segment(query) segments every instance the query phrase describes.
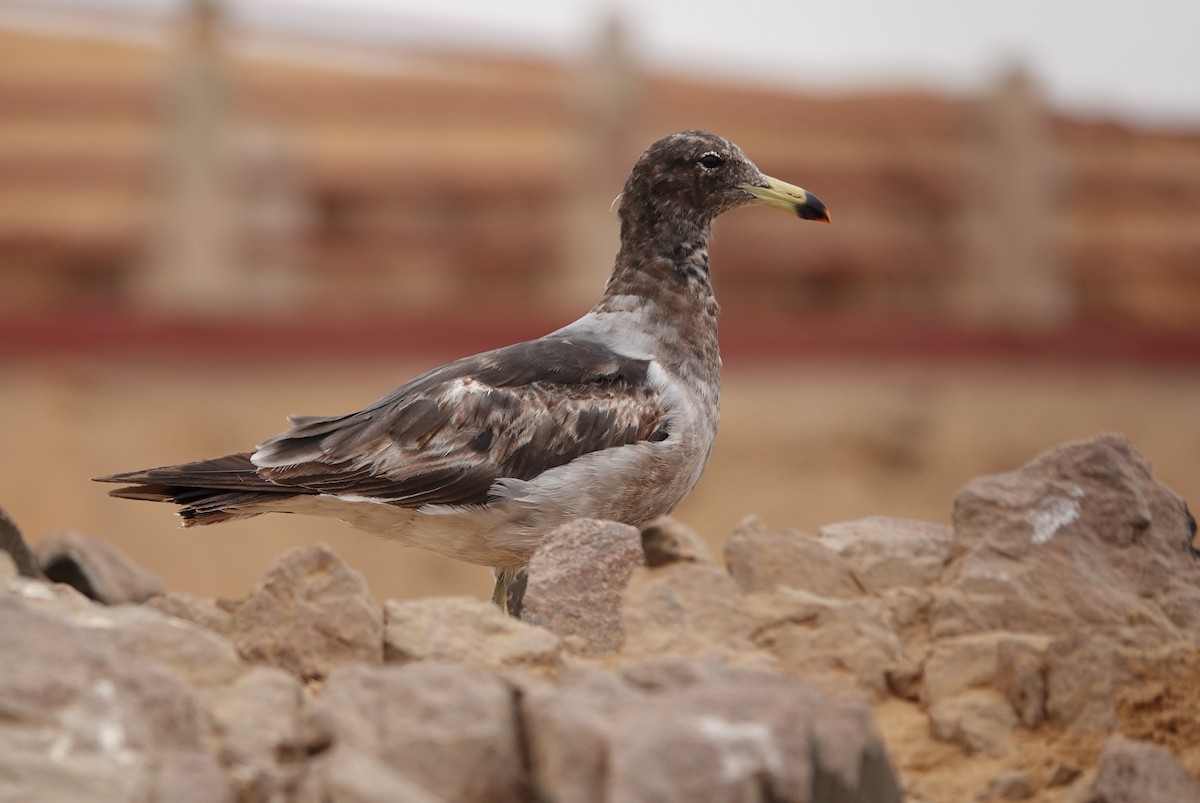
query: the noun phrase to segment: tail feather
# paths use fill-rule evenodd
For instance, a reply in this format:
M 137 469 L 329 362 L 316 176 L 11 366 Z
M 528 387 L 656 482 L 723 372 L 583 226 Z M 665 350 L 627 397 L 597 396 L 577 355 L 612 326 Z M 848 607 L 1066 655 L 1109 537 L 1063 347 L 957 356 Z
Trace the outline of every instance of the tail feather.
M 247 453 L 239 453 L 211 459 L 176 465 L 121 473 L 94 479 L 101 482 L 122 483 L 128 486 L 111 490 L 109 495 L 120 498 L 171 503 L 182 506 L 178 512 L 185 526 L 211 524 L 258 515 L 265 511 L 253 509 L 267 502 L 277 501 L 311 492 L 277 485 L 259 476 Z

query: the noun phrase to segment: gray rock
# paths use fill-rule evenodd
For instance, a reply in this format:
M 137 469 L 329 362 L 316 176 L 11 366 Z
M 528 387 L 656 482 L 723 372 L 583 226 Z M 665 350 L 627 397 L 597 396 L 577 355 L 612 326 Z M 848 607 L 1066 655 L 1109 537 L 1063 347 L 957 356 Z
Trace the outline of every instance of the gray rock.
M 170 670 L 184 683 L 195 688 L 228 682 L 240 675 L 246 668 L 239 658 L 237 651 L 229 641 L 204 628 L 148 608 L 129 606 L 117 606 L 98 610 L 93 615 L 69 617 L 82 627 L 93 631 L 98 637 L 109 640 L 125 655 L 131 659 L 157 662 Z
M 233 615 L 241 601 L 205 598 L 185 593 L 172 592 L 146 600 L 145 605 L 163 612 L 171 616 L 191 622 L 228 638 L 231 631 Z
M 521 620 L 546 628 L 562 637 L 570 650 L 587 655 L 594 655 L 615 651 L 622 643 L 620 608 L 622 595 L 634 570 L 646 563 L 641 536 L 636 528 L 614 522 L 581 519 L 564 525 L 551 532 L 540 545 L 528 565 L 528 579 L 520 612 Z
M 352 569 L 325 544 L 289 551 L 268 568 L 263 579 L 236 610 L 231 626 L 231 638 L 245 659 L 277 666 L 307 679 L 323 677 L 337 667 L 362 663 L 370 664 L 382 662 L 383 628 L 382 612 L 372 599 L 363 576 Z
M 1175 756 L 1167 750 L 1149 743 L 1131 740 L 1116 734 L 1108 739 L 1100 756 L 1096 771 L 1090 782 L 1082 784 L 1080 789 L 1071 799 L 1071 803 L 1194 803 L 1200 800 L 1200 781 L 1189 776 Z
M 723 553 L 730 573 L 744 592 L 752 592 L 786 586 L 801 589 L 818 595 L 839 598 L 852 598 L 862 595 L 863 589 L 856 580 L 849 564 L 836 552 L 811 535 L 794 530 L 768 531 L 758 517 L 752 516 L 742 521 L 729 538 Z
M 396 666 L 343 668 L 332 673 L 310 712 L 316 730 L 328 732 L 335 746 L 347 745 L 385 764 L 436 795 L 456 803 L 514 803 L 526 800 L 527 780 L 522 759 L 513 689 L 494 675 L 470 667 L 426 661 Z
M 158 577 L 137 564 L 123 553 L 103 541 L 74 532 L 65 530 L 48 533 L 36 545 L 36 555 L 42 571 L 47 578 L 53 581 L 68 584 L 90 598 L 110 605 L 143 601 L 164 593 L 164 589 Z
M 1185 503 L 1152 476 L 1148 464 L 1121 435 L 1102 435 L 1090 440 L 1055 447 L 1014 472 L 977 479 L 958 492 L 954 509 L 955 538 L 944 577 L 948 587 L 933 610 L 932 633 L 935 637 L 993 630 L 1068 635 L 1086 627 L 1131 630 L 1149 643 L 1200 639 L 1200 563 L 1190 553 L 1191 536 Z
M 705 541 L 699 534 L 685 525 L 665 515 L 642 527 L 641 534 L 647 565 L 653 568 L 675 562 L 687 562 L 712 563 L 712 559 Z
M 230 642 L 206 629 L 145 606 L 97 604 L 68 585 L 19 578 L 13 586 L 27 607 L 46 614 L 95 640 L 110 643 L 126 658 L 155 662 L 171 671 L 186 685 L 200 686 L 226 682 L 239 675 L 245 668 Z
M 11 559 L 18 573 L 25 577 L 43 578 L 36 556 L 30 548 L 16 525 L 4 509 L 0 507 L 0 552 L 6 553 Z
M 15 562 L 10 554 L 0 550 L 0 593 L 7 591 L 14 580 L 19 577 L 22 576 Z
M 347 746 L 340 746 L 316 759 L 294 803 L 446 803 L 444 799 L 433 794 L 388 765 Z
M 238 798 L 234 788 L 213 757 L 198 750 L 171 750 L 164 753 L 157 761 L 156 773 L 151 800 L 174 803 L 234 803 Z
M 443 597 L 402 601 L 388 600 L 385 604 L 384 658 L 389 664 L 421 660 L 434 660 L 469 664 L 492 669 L 521 668 L 550 672 L 561 665 L 562 640 L 549 630 L 509 617 L 493 604 L 467 597 Z
M 139 660 L 117 648 L 111 641 L 57 619 L 48 612 L 29 610 L 20 599 L 0 597 L 0 655 L 6 656 L 4 672 L 0 672 L 0 800 L 75 801 L 121 801 L 151 799 L 161 780 L 156 771 L 172 755 L 184 755 L 189 762 L 201 748 L 202 720 L 198 704 L 173 675 L 156 662 Z
M 557 688 L 530 689 L 523 702 L 538 796 L 561 803 L 646 802 L 732 803 L 765 801 L 900 801 L 898 785 L 865 708 L 832 702 L 815 689 L 773 674 L 743 670 L 710 668 L 675 683 L 636 687 L 595 671 L 573 673 Z
M 203 694 L 213 749 L 235 786 L 241 800 L 274 800 L 292 786 L 303 772 L 306 756 L 302 723 L 303 689 L 295 676 L 275 667 L 255 666 L 230 684 L 207 689 Z

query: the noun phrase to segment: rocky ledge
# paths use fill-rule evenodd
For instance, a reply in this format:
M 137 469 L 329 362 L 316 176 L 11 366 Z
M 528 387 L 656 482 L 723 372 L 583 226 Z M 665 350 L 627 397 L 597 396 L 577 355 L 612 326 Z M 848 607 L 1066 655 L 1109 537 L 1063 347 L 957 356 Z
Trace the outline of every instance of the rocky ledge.
M 533 559 L 513 617 L 480 600 L 460 597 L 374 602 L 361 576 L 323 545 L 282 555 L 244 600 L 216 600 L 166 593 L 150 575 L 98 541 L 70 533 L 48 536 L 30 553 L 9 521 L 1 519 L 0 607 L 0 800 L 339 803 L 555 801 L 559 803 L 951 801 L 1032 799 L 1075 803 L 1200 801 L 1200 574 L 1194 518 L 1124 438 L 1108 435 L 1052 449 L 1015 472 L 973 480 L 954 499 L 953 526 L 876 517 L 828 526 L 814 534 L 771 530 L 752 516 L 729 537 L 721 569 L 696 534 L 669 519 L 639 530 L 610 522 L 580 521 L 557 530 Z

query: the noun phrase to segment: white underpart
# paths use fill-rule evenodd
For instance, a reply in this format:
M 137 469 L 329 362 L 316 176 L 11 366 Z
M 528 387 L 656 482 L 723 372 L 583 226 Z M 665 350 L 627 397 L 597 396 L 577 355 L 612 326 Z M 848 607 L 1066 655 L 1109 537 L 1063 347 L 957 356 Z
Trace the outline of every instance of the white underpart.
M 1028 512 L 1026 518 L 1032 529 L 1031 543 L 1037 547 L 1049 542 L 1064 527 L 1075 521 L 1080 516 L 1080 506 L 1078 500 L 1084 495 L 1084 491 L 1077 486 L 1071 486 L 1068 491 L 1069 497 L 1052 493 L 1041 500 L 1038 506 Z

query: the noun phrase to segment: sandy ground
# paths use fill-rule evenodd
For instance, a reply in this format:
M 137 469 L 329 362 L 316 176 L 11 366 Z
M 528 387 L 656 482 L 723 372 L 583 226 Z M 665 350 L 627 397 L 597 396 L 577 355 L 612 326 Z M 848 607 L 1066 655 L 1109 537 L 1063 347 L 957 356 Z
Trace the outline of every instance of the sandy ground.
M 1200 501 L 1200 372 L 1156 371 L 1126 367 L 1021 367 L 1012 365 L 833 363 L 818 362 L 727 369 L 721 431 L 709 471 L 676 516 L 703 533 L 718 554 L 731 529 L 747 514 L 758 514 L 771 526 L 814 529 L 826 523 L 880 513 L 948 522 L 954 493 L 971 476 L 1014 468 L 1048 446 L 1104 431 L 1124 431 L 1155 466 L 1156 474 L 1186 498 Z M 167 367 L 58 360 L 44 364 L 0 367 L 3 460 L 0 464 L 0 502 L 33 541 L 52 529 L 70 528 L 105 538 L 160 575 L 169 590 L 236 597 L 246 593 L 270 561 L 289 548 L 325 540 L 365 575 L 378 598 L 462 593 L 487 596 L 490 572 L 366 536 L 336 521 L 277 515 L 203 529 L 182 530 L 166 506 L 110 499 L 91 476 L 242 450 L 283 428 L 287 413 L 333 414 L 358 409 L 426 365 L 389 363 Z

